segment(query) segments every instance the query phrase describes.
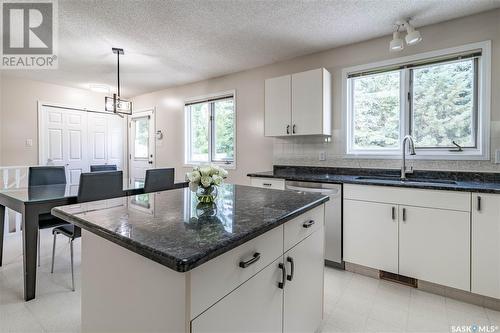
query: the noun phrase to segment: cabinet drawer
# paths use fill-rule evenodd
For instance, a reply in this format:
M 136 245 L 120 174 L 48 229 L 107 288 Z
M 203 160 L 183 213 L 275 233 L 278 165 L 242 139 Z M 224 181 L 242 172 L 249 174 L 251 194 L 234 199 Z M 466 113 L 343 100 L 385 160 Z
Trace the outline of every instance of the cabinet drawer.
M 304 239 L 311 234 L 322 227 L 324 223 L 324 203 L 320 206 L 315 208 L 284 224 L 284 251 L 288 250 Z
M 278 287 L 278 282 L 282 280 L 281 271 L 278 266 L 281 261 L 280 258 L 265 268 L 216 304 L 191 322 L 191 333 L 206 333 L 263 332 L 282 332 L 283 290 Z
M 191 320 L 197 316 L 219 300 L 264 268 L 283 254 L 283 226 L 280 226 L 196 268 L 191 271 Z M 240 267 L 240 262 L 247 261 L 253 258 L 256 253 L 260 253 L 260 258 L 252 264 L 245 268 Z
M 285 181 L 282 179 L 262 178 L 252 178 L 251 181 L 251 185 L 257 187 L 275 189 L 284 190 L 285 188 Z
M 344 184 L 344 199 L 358 200 L 365 201 L 424 207 L 453 210 L 470 212 L 471 208 L 471 194 L 467 192 L 460 192 L 422 189 L 404 188 L 381 186 Z

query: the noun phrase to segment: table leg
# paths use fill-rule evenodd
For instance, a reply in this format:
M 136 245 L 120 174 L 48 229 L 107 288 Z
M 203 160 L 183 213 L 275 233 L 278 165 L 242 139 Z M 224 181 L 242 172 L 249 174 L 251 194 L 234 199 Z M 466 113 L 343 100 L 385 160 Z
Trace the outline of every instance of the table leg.
M 4 233 L 5 219 L 4 221 L 5 215 L 5 206 L 0 205 L 0 267 L 2 266 L 3 250 Z
M 36 281 L 37 259 L 38 226 L 38 213 L 28 206 L 26 206 L 24 211 L 22 223 L 23 231 L 22 230 L 23 238 L 23 245 L 24 253 L 23 260 L 24 282 L 24 298 L 26 302 L 35 298 Z

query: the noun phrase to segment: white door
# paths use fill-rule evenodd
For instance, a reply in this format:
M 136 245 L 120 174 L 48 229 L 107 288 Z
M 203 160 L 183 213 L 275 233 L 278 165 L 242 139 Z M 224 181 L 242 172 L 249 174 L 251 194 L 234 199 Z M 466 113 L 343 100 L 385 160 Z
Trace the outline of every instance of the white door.
M 67 183 L 71 185 L 78 185 L 81 172 L 90 172 L 90 165 L 99 164 L 116 164 L 120 170 L 123 166 L 123 144 L 125 120 L 113 114 L 98 113 L 43 105 L 39 111 L 39 131 L 40 135 L 39 146 L 39 165 L 47 165 L 66 166 Z
M 281 257 L 264 269 L 206 311 L 196 318 L 191 323 L 191 332 L 196 333 L 208 332 L 212 333 L 255 332 L 282 332 L 282 300 L 283 294 L 282 289 L 278 288 L 278 282 L 281 281 L 281 271 L 278 267 Z
M 316 332 L 320 325 L 323 317 L 324 268 L 324 232 L 322 228 L 316 231 L 284 254 L 284 261 L 287 266 L 287 274 L 290 278 L 286 282 L 284 290 L 284 307 L 283 332 L 287 333 L 292 332 L 300 333 L 305 332 Z M 293 275 L 292 272 L 292 261 L 293 263 Z
M 466 212 L 416 207 L 400 206 L 399 237 L 399 274 L 463 290 L 470 291 L 470 213 Z
M 290 135 L 292 130 L 291 125 L 291 78 L 290 74 L 285 76 L 269 79 L 265 81 L 265 136 L 283 136 Z
M 89 170 L 87 150 L 87 117 L 85 112 L 75 111 L 47 106 L 42 106 L 41 123 L 42 129 L 40 138 L 42 142 L 40 144 L 41 152 L 40 165 L 47 165 L 66 166 L 67 183 L 71 185 L 78 185 L 80 174 Z
M 123 136 L 124 120 L 125 119 L 113 114 L 95 113 L 88 113 L 89 163 L 91 165 L 102 165 L 111 164 L 116 165 L 119 170 L 123 170 Z
M 483 295 L 495 298 L 500 298 L 500 195 L 492 194 L 484 194 L 473 194 L 472 233 L 472 284 L 472 292 Z
M 292 76 L 292 130 L 293 134 L 302 135 L 323 134 L 323 128 L 323 69 L 316 69 L 310 71 L 294 74 Z
M 351 200 L 344 200 L 343 243 L 343 255 L 345 261 L 398 274 L 398 228 L 397 205 Z
M 155 164 L 155 129 L 154 112 L 152 111 L 139 112 L 129 117 L 129 153 L 129 182 L 130 186 L 142 186 L 144 182 L 146 169 L 154 168 Z

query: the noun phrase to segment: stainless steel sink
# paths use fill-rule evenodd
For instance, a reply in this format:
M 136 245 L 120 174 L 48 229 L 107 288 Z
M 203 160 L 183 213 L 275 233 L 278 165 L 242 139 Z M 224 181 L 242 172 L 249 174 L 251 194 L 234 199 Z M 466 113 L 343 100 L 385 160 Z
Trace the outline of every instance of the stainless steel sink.
M 417 178 L 408 178 L 404 180 L 403 180 L 398 176 L 360 176 L 355 178 L 357 179 L 355 180 L 378 181 L 389 181 L 407 183 L 417 183 L 438 184 L 442 184 L 457 185 L 456 181 L 450 180 L 435 179 Z

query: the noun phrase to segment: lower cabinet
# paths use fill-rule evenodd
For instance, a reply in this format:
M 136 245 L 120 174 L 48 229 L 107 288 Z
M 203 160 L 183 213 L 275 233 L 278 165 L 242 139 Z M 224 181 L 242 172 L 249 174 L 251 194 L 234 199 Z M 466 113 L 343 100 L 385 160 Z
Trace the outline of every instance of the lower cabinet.
M 344 193 L 343 248 L 345 261 L 426 281 L 467 291 L 471 291 L 471 194 L 463 192 L 443 191 L 356 185 L 344 185 Z M 477 284 L 489 288 L 500 288 L 500 258 L 499 225 L 492 223 L 486 210 L 482 213 L 489 223 L 479 223 L 482 217 L 478 215 L 476 225 L 477 231 L 472 233 L 472 240 L 476 239 L 476 244 L 472 249 L 472 254 L 476 250 L 477 256 L 486 257 L 487 251 L 497 250 L 489 258 L 479 262 L 480 266 L 475 271 Z M 496 277 L 486 277 L 484 271 L 488 271 L 488 267 L 494 267 Z M 489 238 L 490 245 L 482 246 L 481 241 L 485 237 Z M 498 212 L 491 211 L 491 215 L 500 214 L 500 208 L 496 208 Z M 500 199 L 493 205 L 499 207 Z M 473 256 L 472 266 L 475 260 Z
M 470 291 L 470 213 L 466 212 L 419 207 L 399 206 L 399 274 L 463 290 Z
M 397 207 L 396 205 L 381 203 L 352 200 L 344 200 L 343 233 L 343 259 L 345 261 L 398 274 L 398 230 Z
M 324 243 L 324 228 L 321 227 L 296 245 L 280 257 L 197 317 L 191 321 L 191 333 L 197 333 L 208 332 L 212 333 L 231 332 L 264 332 L 268 333 L 293 332 L 301 333 L 317 331 L 321 323 L 323 314 Z
M 282 260 L 281 258 L 268 266 L 241 286 L 214 305 L 198 317 L 192 321 L 192 331 L 197 333 L 206 332 L 220 333 L 225 332 L 229 333 L 240 332 L 282 332 L 282 324 L 283 290 L 278 287 L 278 281 L 281 281 L 281 271 L 278 266 Z
M 286 265 L 287 275 L 287 279 L 284 288 L 284 306 L 283 331 L 300 333 L 307 332 L 315 332 L 322 320 L 323 312 L 323 302 L 317 301 L 323 299 L 324 285 L 324 261 L 323 257 L 324 251 L 324 236 L 323 229 L 315 232 L 284 254 L 284 261 Z
M 472 279 L 471 277 L 472 292 L 475 293 L 495 298 L 500 298 L 500 195 L 490 194 L 473 194 L 472 227 Z

